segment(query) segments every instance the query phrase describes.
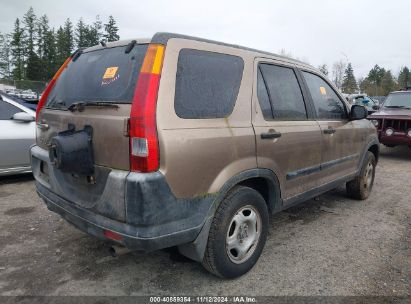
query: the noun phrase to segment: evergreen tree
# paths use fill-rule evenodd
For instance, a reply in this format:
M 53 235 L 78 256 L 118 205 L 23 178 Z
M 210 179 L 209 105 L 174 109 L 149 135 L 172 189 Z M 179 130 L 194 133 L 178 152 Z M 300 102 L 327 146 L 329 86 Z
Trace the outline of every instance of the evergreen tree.
M 69 18 L 67 19 L 66 20 L 64 26 L 65 43 L 64 50 L 64 54 L 66 58 L 70 56 L 74 49 L 74 40 L 73 25 Z
M 56 53 L 55 34 L 54 29 L 50 29 L 52 30 L 47 30 L 44 35 L 44 50 L 43 55 L 44 71 L 43 80 L 47 81 L 51 79 L 55 73 L 57 71 L 58 67 L 56 63 Z
M 1 78 L 5 78 L 7 79 L 11 77 L 11 56 L 10 41 L 10 37 L 9 35 L 0 33 L 0 76 Z
M 87 46 L 91 46 L 99 44 L 103 35 L 102 30 L 103 26 L 101 21 L 98 15 L 96 16 L 96 20 L 92 25 L 88 26 L 87 41 Z
M 328 76 L 329 72 L 328 73 L 328 68 L 326 64 L 322 64 L 324 65 L 320 65 L 318 68 L 320 71 L 321 72 L 325 75 Z
M 351 94 L 355 93 L 358 89 L 357 83 L 355 78 L 354 76 L 353 69 L 351 63 L 348 63 L 346 70 L 345 68 L 345 73 L 343 79 L 342 86 L 341 88 L 344 93 Z
M 395 80 L 390 70 L 387 70 L 381 80 L 381 89 L 378 95 L 386 96 L 387 95 L 391 92 L 397 89 L 397 85 Z
M 57 30 L 55 39 L 56 41 L 56 59 L 55 57 L 56 65 L 58 65 L 58 66 L 62 64 L 68 56 L 66 56 L 66 37 L 64 29 L 63 29 L 61 25 Z
M 407 66 L 405 66 L 401 68 L 398 78 L 398 87 L 401 89 L 403 89 L 407 87 L 407 84 L 411 84 L 411 73 Z
M 88 45 L 88 29 L 87 25 L 84 22 L 82 18 L 80 18 L 77 24 L 75 31 L 75 40 L 78 48 L 87 47 Z
M 36 52 L 34 51 L 35 44 L 36 36 L 35 38 L 36 32 L 36 26 L 37 18 L 34 13 L 34 11 L 32 7 L 30 7 L 30 8 L 23 17 L 23 19 L 24 29 L 26 33 L 25 42 L 25 46 L 27 50 L 28 54 Z
M 37 53 L 40 59 L 42 59 L 43 58 L 44 46 L 45 35 L 49 29 L 49 25 L 48 16 L 44 15 L 39 18 L 39 19 L 37 23 Z
M 108 23 L 106 24 L 104 24 L 105 33 L 103 36 L 108 42 L 120 40 L 120 36 L 118 34 L 118 27 L 116 26 L 116 22 L 111 14 L 109 17 Z
M 32 80 L 38 80 L 41 76 L 41 63 L 40 59 L 36 53 L 35 49 L 36 41 L 36 35 L 37 33 L 36 28 L 37 22 L 37 18 L 34 13 L 32 6 L 30 8 L 23 17 L 24 29 L 25 33 L 26 33 L 24 41 L 24 46 L 27 52 L 27 56 L 25 68 L 25 78 Z
M 386 72 L 384 68 L 379 67 L 377 63 L 369 72 L 367 78 L 370 83 L 373 87 L 368 88 L 367 94 L 377 96 L 381 93 L 381 82 Z
M 15 80 L 22 80 L 24 77 L 25 48 L 24 43 L 25 37 L 23 28 L 21 28 L 19 18 L 15 20 L 14 30 L 12 34 L 12 39 L 10 44 L 11 46 L 11 50 L 13 69 L 12 73 Z

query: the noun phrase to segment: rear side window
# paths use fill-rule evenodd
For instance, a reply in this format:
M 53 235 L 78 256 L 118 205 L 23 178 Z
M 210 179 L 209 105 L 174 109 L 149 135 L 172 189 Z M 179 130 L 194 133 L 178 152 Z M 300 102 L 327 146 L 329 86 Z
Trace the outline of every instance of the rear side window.
M 343 103 L 334 91 L 323 79 L 316 75 L 312 74 L 308 72 L 303 72 L 303 75 L 306 81 L 309 90 L 312 97 L 317 116 L 320 119 L 346 119 L 347 115 Z
M 0 100 L 0 120 L 7 120 L 11 119 L 14 114 L 21 112 L 23 112 L 22 110 L 15 106 L 8 103 L 4 101 Z
M 258 97 L 264 118 L 267 120 L 273 119 L 278 120 L 303 120 L 307 119 L 307 115 L 304 101 L 298 81 L 293 69 L 285 67 L 268 64 L 259 64 L 259 73 L 257 86 L 258 92 L 257 91 Z M 267 96 L 271 107 L 271 114 L 267 102 Z
M 239 90 L 242 77 L 244 63 L 241 57 L 205 51 L 189 49 L 182 49 L 179 54 L 176 78 L 175 99 L 175 112 L 180 118 L 189 119 L 221 118 L 229 116 L 232 113 Z
M 135 45 L 130 53 L 125 53 L 126 46 L 110 48 L 105 48 L 81 54 L 74 62 L 70 62 L 66 69 L 61 75 L 49 95 L 46 106 L 50 108 L 66 108 L 75 102 L 83 102 L 87 103 L 88 101 L 122 103 L 131 103 L 136 83 L 147 48 L 147 44 L 143 45 Z

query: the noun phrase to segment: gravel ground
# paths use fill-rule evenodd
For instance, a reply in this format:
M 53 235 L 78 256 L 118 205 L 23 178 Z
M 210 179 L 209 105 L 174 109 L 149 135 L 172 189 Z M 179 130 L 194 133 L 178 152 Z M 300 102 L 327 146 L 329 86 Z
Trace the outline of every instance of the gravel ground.
M 343 187 L 271 217 L 269 235 L 264 251 L 257 264 L 249 274 L 234 280 L 222 280 L 209 274 L 198 264 L 182 257 L 173 250 L 164 250 L 148 254 L 132 253 L 115 258 L 109 256 L 107 244 L 80 232 L 48 210 L 36 194 L 32 176 L 0 178 L 0 295 L 213 295 L 299 295 L 304 296 L 325 295 L 355 296 L 360 295 L 411 296 L 411 150 L 404 146 L 392 149 L 383 148 L 373 191 L 369 199 L 361 202 L 347 199 Z

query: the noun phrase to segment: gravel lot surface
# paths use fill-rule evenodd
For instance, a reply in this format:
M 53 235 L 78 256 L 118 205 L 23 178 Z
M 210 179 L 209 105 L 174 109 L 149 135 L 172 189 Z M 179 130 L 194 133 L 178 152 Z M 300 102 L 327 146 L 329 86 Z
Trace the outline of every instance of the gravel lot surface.
M 115 258 L 109 256 L 107 244 L 77 230 L 58 216 L 48 210 L 36 194 L 32 176 L 0 178 L 0 295 L 251 295 L 373 295 L 402 296 L 411 295 L 411 149 L 404 146 L 392 149 L 382 148 L 373 191 L 369 199 L 361 202 L 346 198 L 344 186 L 271 217 L 269 235 L 264 251 L 258 263 L 249 274 L 234 280 L 222 280 L 209 274 L 198 264 L 182 257 L 173 250 L 163 250 L 149 254 L 131 253 Z

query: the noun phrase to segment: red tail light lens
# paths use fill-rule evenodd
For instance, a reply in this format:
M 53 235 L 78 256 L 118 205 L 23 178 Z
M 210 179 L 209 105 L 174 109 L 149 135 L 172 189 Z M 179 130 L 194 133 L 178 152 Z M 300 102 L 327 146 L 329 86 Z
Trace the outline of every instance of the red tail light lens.
M 157 131 L 156 122 L 156 112 L 157 96 L 162 66 L 164 54 L 164 46 L 159 44 L 150 44 L 147 51 L 139 76 L 134 94 L 130 116 L 130 165 L 131 171 L 142 172 L 152 172 L 157 170 L 159 166 L 159 152 Z
M 38 120 L 39 114 L 41 110 L 44 106 L 49 95 L 57 80 L 63 71 L 67 66 L 72 59 L 71 55 L 70 57 L 67 58 L 63 64 L 59 69 L 51 80 L 42 94 L 42 96 L 39 102 L 38 103 L 36 110 L 36 121 Z

